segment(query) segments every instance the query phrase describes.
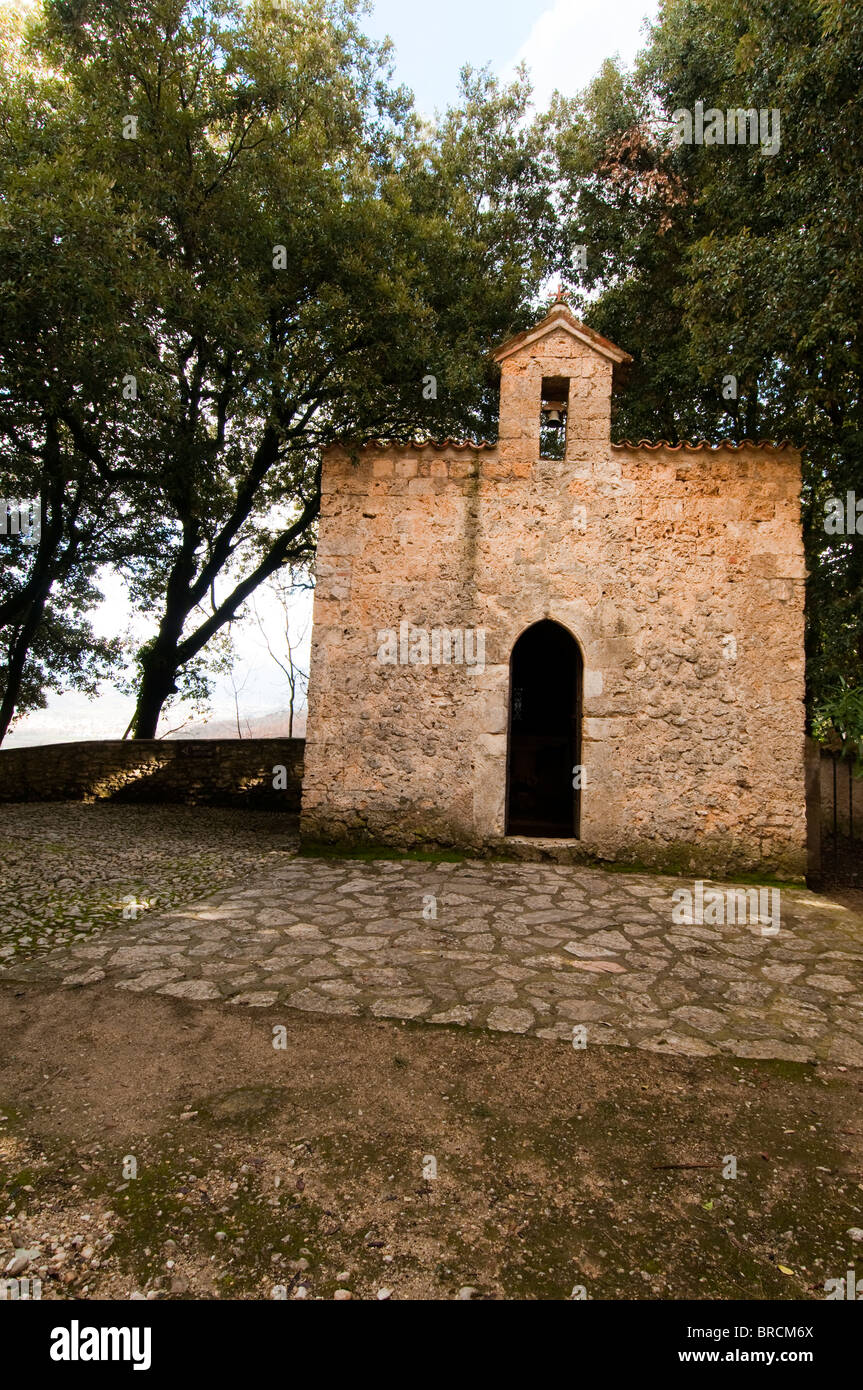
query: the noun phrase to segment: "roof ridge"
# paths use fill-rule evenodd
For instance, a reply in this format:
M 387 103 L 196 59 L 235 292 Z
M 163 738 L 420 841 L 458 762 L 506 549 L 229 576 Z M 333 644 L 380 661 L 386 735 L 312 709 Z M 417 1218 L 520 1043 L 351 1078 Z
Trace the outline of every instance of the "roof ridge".
M 492 359 L 499 362 L 521 348 L 553 331 L 557 327 L 566 326 L 569 331 L 613 361 L 617 369 L 629 365 L 633 360 L 630 354 L 579 320 L 566 303 L 561 301 L 554 304 L 546 316 L 531 327 L 507 339 L 492 352 Z

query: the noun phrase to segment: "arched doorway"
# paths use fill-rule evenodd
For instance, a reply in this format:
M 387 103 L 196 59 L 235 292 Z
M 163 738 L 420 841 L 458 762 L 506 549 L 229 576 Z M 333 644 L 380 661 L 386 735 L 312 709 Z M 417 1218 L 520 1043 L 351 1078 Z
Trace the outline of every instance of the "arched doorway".
M 580 788 L 574 786 L 574 770 L 581 762 L 582 657 L 577 643 L 568 631 L 557 623 L 546 619 L 527 629 L 516 642 L 511 656 L 507 802 L 507 834 L 538 837 L 578 838 L 580 831 Z

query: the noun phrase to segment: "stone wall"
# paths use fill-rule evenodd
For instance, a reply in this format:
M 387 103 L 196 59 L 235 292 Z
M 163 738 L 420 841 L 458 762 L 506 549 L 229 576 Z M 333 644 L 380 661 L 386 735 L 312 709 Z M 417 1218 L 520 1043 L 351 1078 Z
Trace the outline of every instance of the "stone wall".
M 545 617 L 562 624 L 577 640 L 584 660 L 583 761 L 586 771 L 578 852 L 587 857 L 720 874 L 754 869 L 802 878 L 806 863 L 803 616 L 805 571 L 799 512 L 800 459 L 791 448 L 612 445 L 609 436 L 613 360 L 553 320 L 546 334 L 503 359 L 498 446 L 401 446 L 329 451 L 325 457 L 315 605 L 302 829 L 308 840 L 380 840 L 398 845 L 430 841 L 493 850 L 504 845 L 510 654 L 524 629 Z M 381 631 L 397 630 L 403 620 L 415 628 L 484 629 L 486 666 L 380 664 Z M 543 376 L 570 379 L 566 458 L 556 461 L 539 458 L 540 397 Z
M 89 741 L 0 750 L 0 801 L 109 800 L 127 802 L 169 802 L 266 808 L 295 812 L 299 811 L 303 765 L 304 740 L 276 738 L 272 739 L 205 740 Z M 286 768 L 285 789 L 273 789 L 273 768 L 279 766 Z

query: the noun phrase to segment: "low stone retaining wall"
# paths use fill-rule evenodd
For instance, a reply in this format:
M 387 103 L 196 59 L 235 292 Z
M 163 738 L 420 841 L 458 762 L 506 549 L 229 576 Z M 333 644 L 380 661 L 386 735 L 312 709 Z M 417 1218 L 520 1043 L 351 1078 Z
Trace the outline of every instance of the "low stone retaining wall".
M 272 738 L 268 739 L 109 740 L 55 744 L 0 750 L 0 801 L 12 802 L 72 800 L 77 801 L 166 802 L 268 808 L 298 813 L 300 806 L 304 751 L 303 739 Z M 275 769 L 285 769 L 277 778 Z

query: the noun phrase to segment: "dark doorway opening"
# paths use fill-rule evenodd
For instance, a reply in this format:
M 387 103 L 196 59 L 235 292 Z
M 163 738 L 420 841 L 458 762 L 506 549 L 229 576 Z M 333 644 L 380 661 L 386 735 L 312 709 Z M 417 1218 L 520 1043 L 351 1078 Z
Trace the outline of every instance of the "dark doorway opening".
M 580 787 L 574 770 L 581 764 L 581 722 L 582 658 L 577 642 L 561 625 L 545 619 L 524 632 L 514 646 L 511 659 L 508 758 L 507 834 L 539 837 L 578 838 L 580 831 Z

